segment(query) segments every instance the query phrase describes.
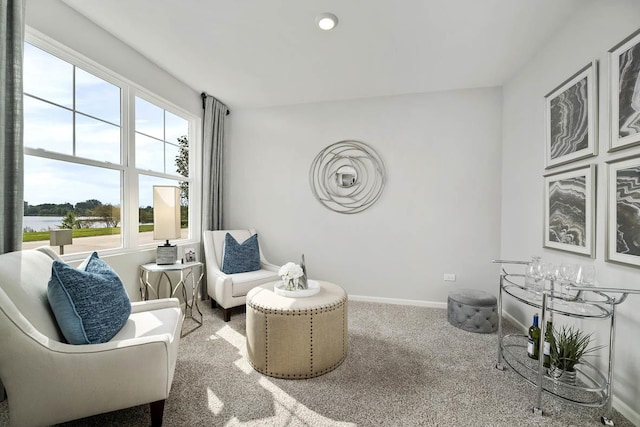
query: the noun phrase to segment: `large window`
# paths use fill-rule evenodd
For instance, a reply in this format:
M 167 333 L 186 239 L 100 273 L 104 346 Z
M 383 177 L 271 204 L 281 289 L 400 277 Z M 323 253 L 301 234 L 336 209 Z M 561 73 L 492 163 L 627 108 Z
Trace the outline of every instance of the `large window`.
M 23 248 L 35 247 L 49 243 L 49 229 L 72 228 L 73 244 L 64 247 L 65 254 L 103 250 L 120 250 L 154 244 L 152 185 L 175 185 L 181 189 L 183 239 L 190 239 L 190 207 L 194 203 L 188 192 L 193 191 L 192 150 L 189 142 L 193 140 L 196 119 L 189 114 L 64 48 L 29 36 L 25 44 L 24 76 L 25 206 Z

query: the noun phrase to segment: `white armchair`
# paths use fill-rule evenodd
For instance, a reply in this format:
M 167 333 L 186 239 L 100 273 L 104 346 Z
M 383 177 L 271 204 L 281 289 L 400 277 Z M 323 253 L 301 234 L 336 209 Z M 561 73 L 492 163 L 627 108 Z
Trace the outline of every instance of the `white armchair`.
M 203 239 L 207 276 L 207 292 L 211 299 L 211 307 L 215 308 L 219 304 L 222 310 L 225 323 L 230 320 L 231 308 L 246 304 L 246 294 L 255 287 L 266 283 L 279 280 L 278 272 L 279 266 L 268 263 L 260 247 L 260 270 L 243 273 L 226 274 L 221 270 L 225 237 L 227 233 L 231 234 L 240 244 L 257 232 L 253 229 L 247 230 L 237 230 L 203 231 Z
M 26 250 L 0 255 L 0 361 L 0 376 L 6 390 L 11 424 L 16 426 L 49 425 L 148 403 L 151 409 L 151 425 L 161 425 L 165 399 L 169 394 L 174 374 L 183 316 L 177 298 L 132 303 L 132 312 L 124 327 L 108 342 L 100 344 L 76 345 L 66 344 L 50 308 L 47 297 L 47 284 L 51 273 L 52 251 Z

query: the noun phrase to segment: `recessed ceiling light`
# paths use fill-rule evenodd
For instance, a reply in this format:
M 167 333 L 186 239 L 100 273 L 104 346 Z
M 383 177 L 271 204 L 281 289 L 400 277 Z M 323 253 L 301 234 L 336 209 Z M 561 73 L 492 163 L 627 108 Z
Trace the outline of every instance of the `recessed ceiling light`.
M 338 23 L 338 19 L 335 14 L 329 13 L 322 13 L 316 17 L 316 22 L 319 28 L 326 31 L 330 30 L 336 27 Z

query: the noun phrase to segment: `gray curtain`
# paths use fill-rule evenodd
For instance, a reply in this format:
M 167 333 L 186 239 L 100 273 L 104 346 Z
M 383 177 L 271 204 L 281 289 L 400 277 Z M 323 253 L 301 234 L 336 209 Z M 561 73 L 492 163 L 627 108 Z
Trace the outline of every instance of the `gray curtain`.
M 22 224 L 24 191 L 23 186 L 23 168 L 24 164 L 23 153 L 23 93 L 22 70 L 24 43 L 24 32 L 25 4 L 23 0 L 0 0 L 0 94 L 0 160 L 1 164 L 0 171 L 1 182 L 0 189 L 0 254 L 21 249 L 22 239 Z
M 223 226 L 223 215 L 222 211 L 223 197 L 222 191 L 223 169 L 224 123 L 228 110 L 227 106 L 208 94 L 204 100 L 203 148 L 203 164 L 202 171 L 203 175 L 202 198 L 202 230 L 220 230 Z
M 0 171 L 0 254 L 21 249 L 22 239 L 23 191 L 23 97 L 22 70 L 24 43 L 24 33 L 25 3 L 21 0 L 0 0 L 0 94 L 0 160 L 1 164 Z M 0 378 L 0 401 L 4 400 L 6 395 Z

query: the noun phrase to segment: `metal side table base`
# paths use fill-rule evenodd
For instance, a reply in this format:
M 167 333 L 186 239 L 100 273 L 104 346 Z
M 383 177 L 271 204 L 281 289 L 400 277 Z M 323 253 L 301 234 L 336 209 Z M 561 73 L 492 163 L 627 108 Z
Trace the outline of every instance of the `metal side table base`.
M 188 335 L 203 325 L 203 315 L 199 308 L 198 303 L 197 293 L 204 276 L 203 263 L 195 261 L 194 262 L 159 265 L 155 263 L 149 263 L 140 266 L 140 274 L 139 278 L 141 298 L 144 300 L 149 300 L 149 293 L 152 292 L 156 298 L 160 298 L 160 288 L 163 282 L 167 284 L 167 292 L 170 297 L 175 297 L 178 290 L 181 289 L 185 307 L 184 308 L 185 320 L 190 319 L 196 323 L 196 326 L 186 331 L 184 329 L 184 322 L 181 337 Z M 180 272 L 180 277 L 179 281 L 173 284 L 168 272 Z M 159 273 L 154 286 L 149 281 L 149 273 Z M 186 283 L 190 279 L 191 285 L 191 296 L 190 301 L 187 295 Z M 197 280 L 194 272 L 194 268 L 200 268 L 200 274 Z M 199 319 L 195 317 L 193 311 L 194 307 L 199 315 Z

